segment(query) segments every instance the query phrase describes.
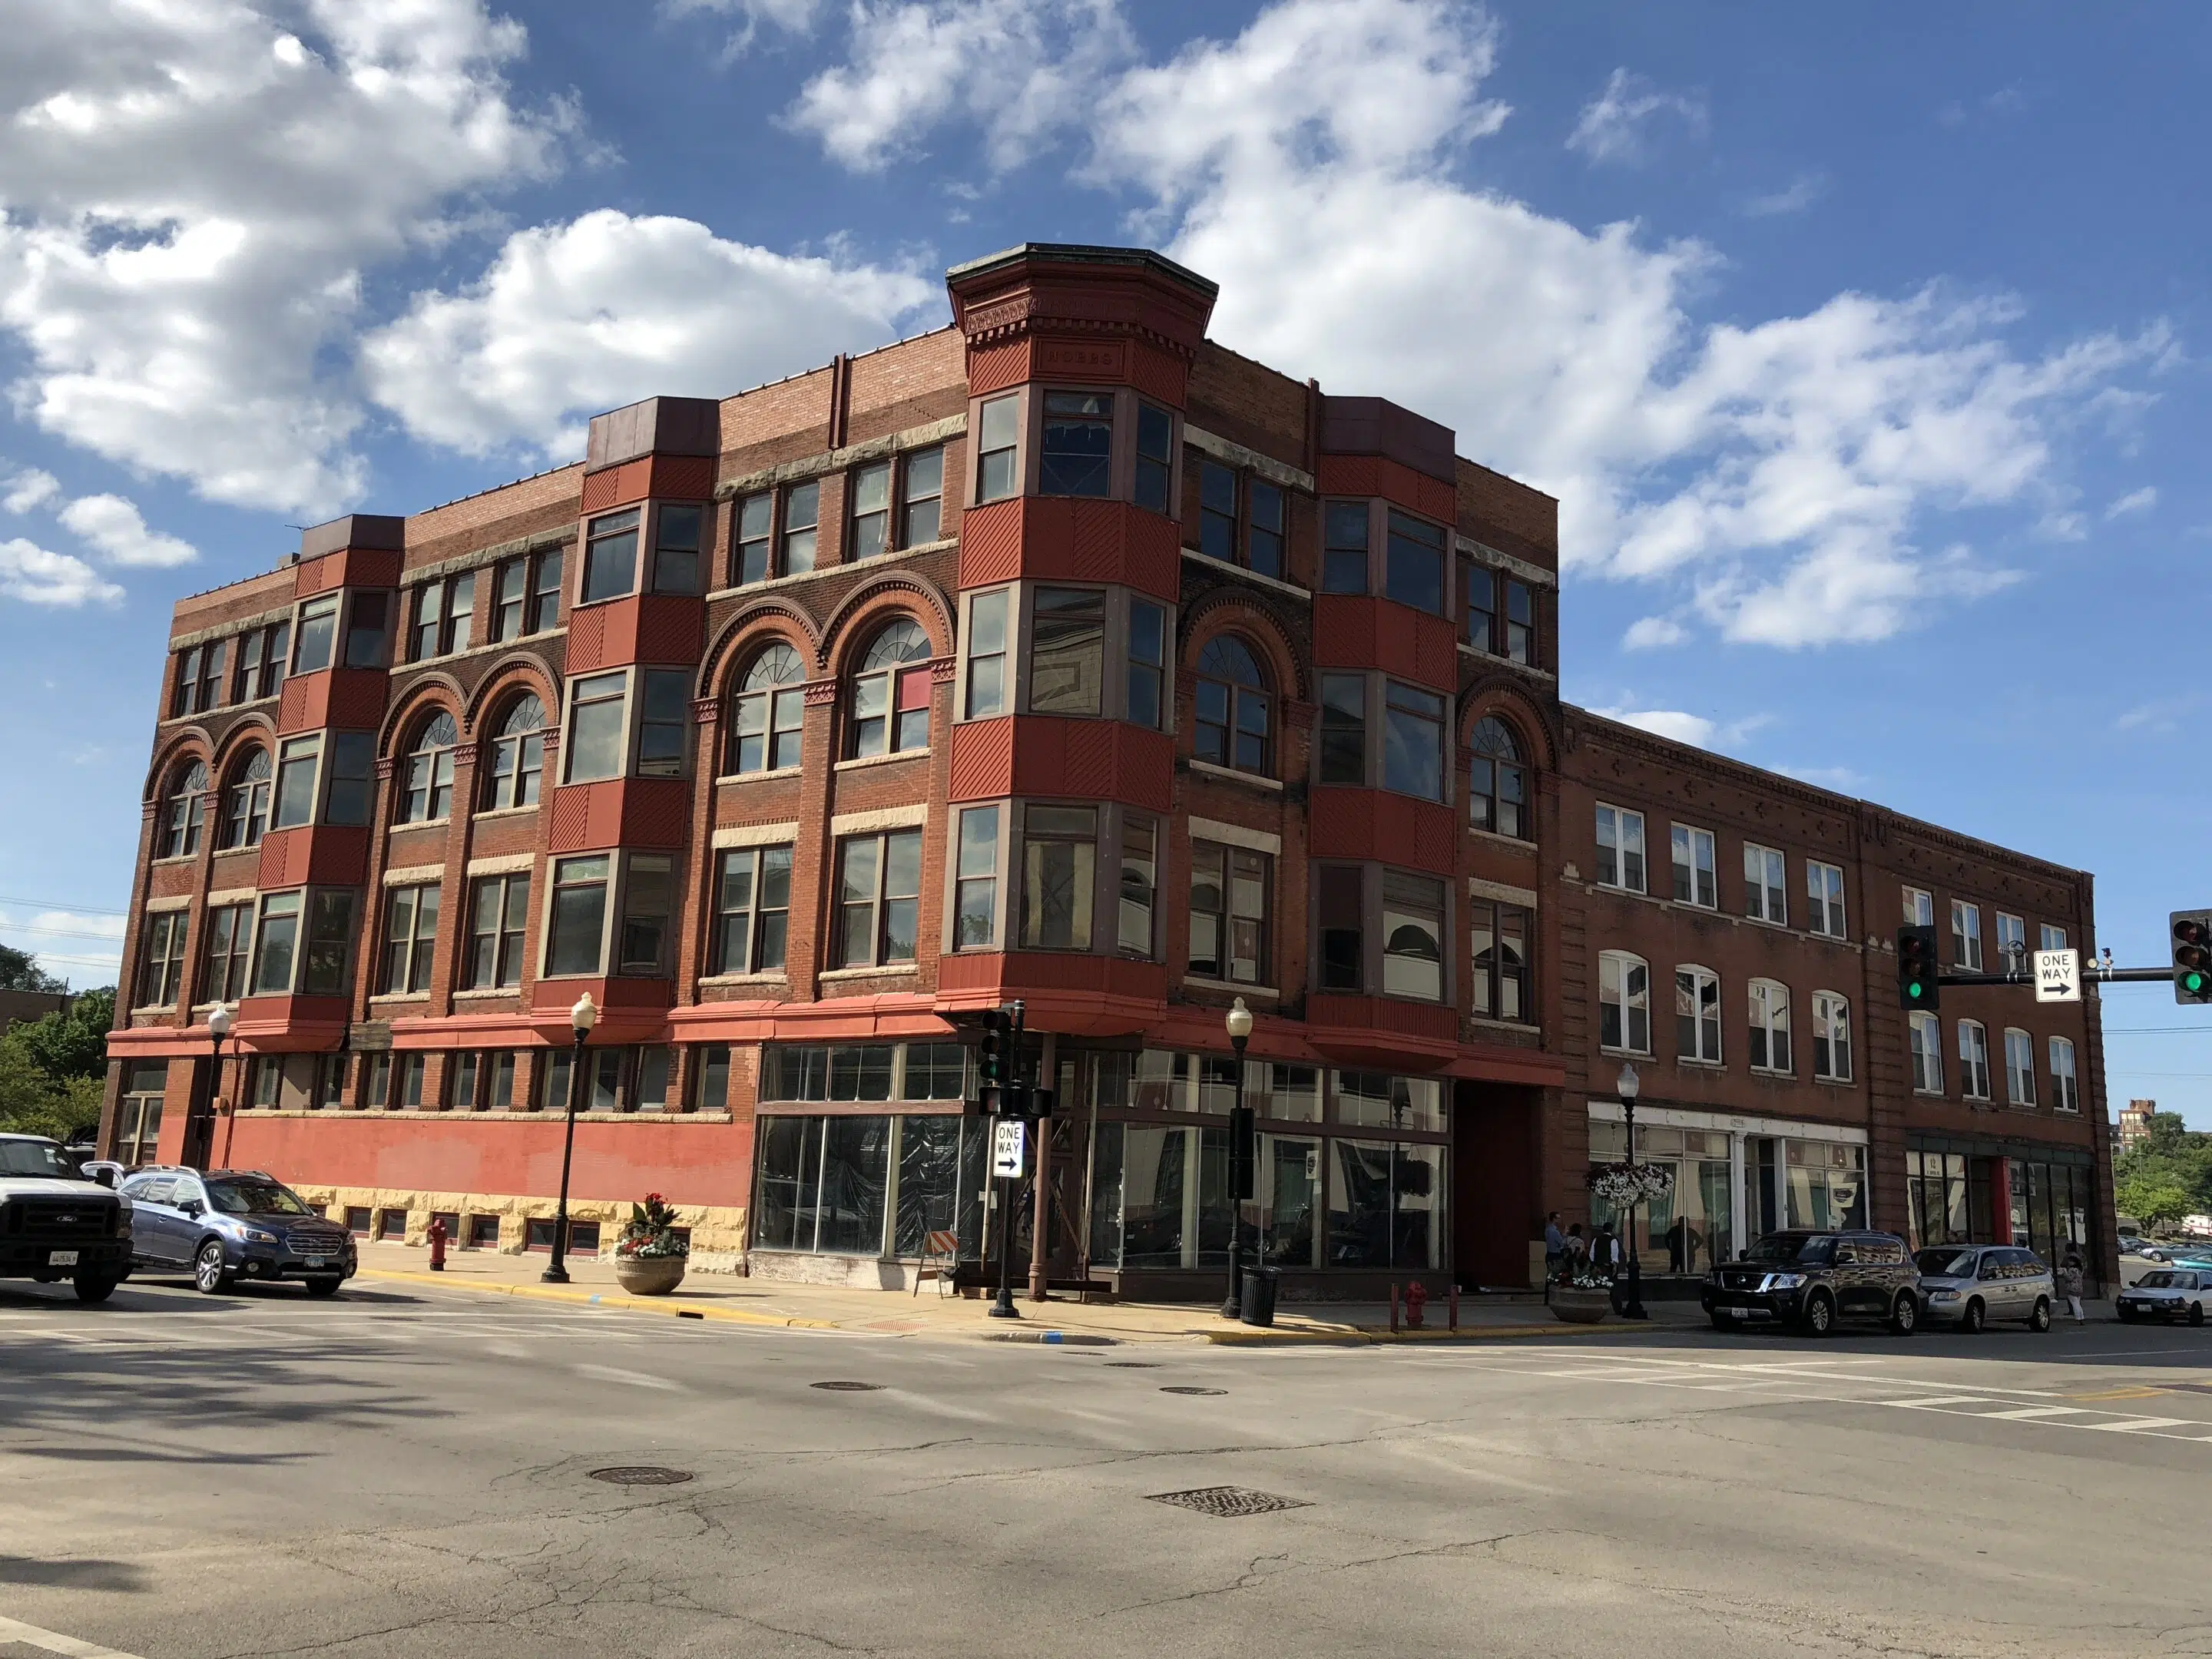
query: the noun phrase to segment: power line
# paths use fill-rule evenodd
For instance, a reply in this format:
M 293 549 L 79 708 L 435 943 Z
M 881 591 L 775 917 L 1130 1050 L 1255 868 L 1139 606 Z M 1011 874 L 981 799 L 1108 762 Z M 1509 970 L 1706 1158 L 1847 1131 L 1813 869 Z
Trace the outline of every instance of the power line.
M 126 909 L 118 909 L 45 900 L 35 900 L 0 896 L 0 904 L 23 906 L 44 911 L 64 911 L 79 915 L 94 915 L 127 917 L 131 913 Z
M 60 938 L 113 943 L 119 948 L 123 941 L 120 935 L 94 933 L 75 930 L 43 928 L 0 919 L 0 933 L 20 933 L 42 937 Z

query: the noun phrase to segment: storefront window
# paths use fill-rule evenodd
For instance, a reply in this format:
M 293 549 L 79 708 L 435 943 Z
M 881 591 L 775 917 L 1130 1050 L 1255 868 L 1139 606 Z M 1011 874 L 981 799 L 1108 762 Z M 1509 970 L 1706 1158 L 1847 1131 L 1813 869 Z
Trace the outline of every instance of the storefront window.
M 1699 1274 L 1735 1253 L 1735 1202 L 1729 1135 L 1724 1133 L 1646 1127 L 1638 1131 L 1638 1160 L 1667 1165 L 1674 1171 L 1674 1185 L 1668 1195 L 1638 1208 L 1638 1255 L 1654 1271 Z M 1595 1121 L 1590 1125 L 1591 1156 L 1595 1161 L 1619 1161 L 1626 1156 L 1626 1132 L 1621 1123 Z M 1601 1201 L 1592 1200 L 1592 1221 L 1625 1233 L 1629 1218 Z
M 1434 1268 L 1442 1266 L 1443 1206 L 1441 1176 L 1443 1147 L 1348 1139 L 1331 1141 L 1327 1264 L 1333 1267 Z
M 951 1230 L 959 1236 L 963 1257 L 976 1257 L 982 1232 L 980 1202 L 987 1134 L 985 1126 L 957 1116 L 863 1115 L 846 1116 L 763 1116 L 758 1126 L 753 1247 L 763 1250 L 877 1256 L 918 1256 L 931 1231 Z
M 1261 1260 L 1270 1266 L 1309 1268 L 1320 1266 L 1321 1235 L 1316 1225 L 1321 1210 L 1322 1142 L 1312 1138 L 1261 1136 L 1256 1187 L 1260 1212 L 1258 1218 Z
M 1787 1148 L 1787 1224 L 1792 1228 L 1836 1229 L 1865 1227 L 1863 1148 L 1832 1143 L 1790 1140 Z

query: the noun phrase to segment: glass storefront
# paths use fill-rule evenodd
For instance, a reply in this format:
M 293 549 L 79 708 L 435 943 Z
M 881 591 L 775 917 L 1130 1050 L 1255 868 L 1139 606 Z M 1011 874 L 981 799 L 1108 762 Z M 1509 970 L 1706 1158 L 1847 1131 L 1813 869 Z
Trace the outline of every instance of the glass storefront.
M 1648 1271 L 1695 1274 L 1736 1255 L 1762 1233 L 1786 1228 L 1856 1228 L 1868 1224 L 1865 1146 L 1810 1133 L 1791 1134 L 1787 1124 L 1766 1121 L 1758 1127 L 1766 1131 L 1638 1124 L 1636 1151 L 1638 1161 L 1665 1165 L 1674 1172 L 1674 1186 L 1668 1195 L 1638 1207 L 1636 1251 Z M 1589 1126 L 1592 1159 L 1600 1162 L 1620 1161 L 1626 1154 L 1625 1123 L 1593 1117 Z M 1611 1226 L 1626 1239 L 1627 1216 L 1592 1195 L 1592 1224 Z
M 918 1258 L 931 1231 L 955 1231 L 963 1259 L 980 1257 L 988 1121 L 946 1112 L 805 1114 L 777 1109 L 787 1103 L 958 1101 L 963 1092 L 965 1055 L 957 1043 L 769 1046 L 763 1054 L 760 1115 L 757 1122 L 751 1243 L 758 1250 Z M 714 1077 L 726 1078 L 726 1059 Z
M 1791 1139 L 1787 1142 L 1785 1164 L 1788 1226 L 1815 1230 L 1863 1228 L 1866 1226 L 1864 1147 L 1838 1143 Z
M 2057 1265 L 2069 1245 L 2090 1257 L 2089 1218 L 2095 1206 L 2093 1166 L 2045 1158 L 1911 1149 L 1905 1153 L 1910 1225 L 1913 1245 L 1996 1243 L 2000 1218 L 2008 1223 L 2010 1243 L 2032 1249 L 2046 1262 Z M 1996 1210 L 2001 1186 L 2008 1211 L 2001 1218 Z
M 1287 1269 L 1443 1267 L 1447 1259 L 1445 1085 L 1439 1080 L 1248 1060 L 1243 1091 L 1258 1125 L 1254 1200 L 1247 1214 L 1265 1262 Z M 1097 1113 L 1089 1175 L 1089 1261 L 1094 1269 L 1196 1269 L 1225 1267 L 1231 1226 L 1227 1125 L 1175 1120 L 1225 1116 L 1236 1100 L 1237 1062 L 1226 1057 L 1147 1051 L 1083 1056 L 1088 1095 Z

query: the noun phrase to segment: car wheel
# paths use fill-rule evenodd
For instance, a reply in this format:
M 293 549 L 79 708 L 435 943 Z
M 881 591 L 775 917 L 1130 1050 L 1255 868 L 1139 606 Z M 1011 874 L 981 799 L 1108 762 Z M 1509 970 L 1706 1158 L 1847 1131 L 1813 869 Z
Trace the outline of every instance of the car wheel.
M 2120 1322 L 2133 1323 L 2136 1316 L 2135 1310 L 2124 1304 L 2116 1308 L 2117 1316 Z
M 1965 1334 L 1974 1334 L 1981 1333 L 1985 1327 L 1986 1313 L 1984 1304 L 1978 1297 L 1969 1300 L 1961 1316 L 1960 1328 Z
M 90 1305 L 104 1303 L 110 1297 L 119 1282 L 118 1279 L 104 1276 L 84 1275 L 75 1279 L 74 1285 L 76 1295 L 80 1303 Z
M 2051 1306 L 2048 1299 L 2039 1297 L 2028 1322 L 2031 1329 L 2038 1333 L 2047 1333 L 2052 1327 Z
M 1835 1316 L 1833 1303 L 1826 1291 L 1814 1293 L 1807 1304 L 1802 1317 L 1802 1328 L 1807 1334 L 1816 1337 L 1825 1337 L 1832 1332 Z
M 2204 1311 L 2202 1303 L 2192 1303 L 2188 1316 L 2188 1323 L 2193 1327 L 2201 1327 L 2205 1322 Z
M 1899 1293 L 1892 1310 L 1887 1327 L 1895 1335 L 1910 1336 L 1917 1328 L 1919 1314 L 1918 1303 L 1911 1291 L 1905 1291 Z
M 1717 1311 L 1709 1312 L 1709 1317 L 1712 1328 L 1717 1331 L 1726 1332 L 1734 1328 L 1734 1322 Z
M 318 1297 L 328 1297 L 336 1294 L 343 1280 L 334 1276 L 319 1276 L 307 1279 L 303 1282 L 309 1296 Z
M 234 1277 L 228 1268 L 223 1244 L 219 1240 L 210 1239 L 200 1247 L 194 1261 L 194 1280 L 198 1290 L 205 1294 L 219 1294 L 229 1289 Z

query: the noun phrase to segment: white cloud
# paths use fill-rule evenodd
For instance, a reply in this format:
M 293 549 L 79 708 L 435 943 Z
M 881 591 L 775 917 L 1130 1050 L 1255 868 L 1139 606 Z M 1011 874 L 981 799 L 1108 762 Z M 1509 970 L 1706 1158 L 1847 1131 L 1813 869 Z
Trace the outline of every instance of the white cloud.
M 750 51 L 763 27 L 770 27 L 787 36 L 802 37 L 811 35 L 824 0 L 660 0 L 662 15 L 677 19 L 702 15 L 735 18 L 738 23 L 725 42 L 720 57 L 726 64 Z
M 2142 731 L 2167 736 L 2180 732 L 2182 718 L 2202 708 L 2207 700 L 2203 694 L 2188 694 L 2175 697 L 2153 700 L 2122 713 L 2113 722 L 2116 732 Z
M 2043 511 L 2062 493 L 2052 436 L 2122 374 L 2160 360 L 2166 337 L 2094 337 L 2043 356 L 2015 353 L 2003 339 L 2020 307 L 1928 290 L 1896 299 L 1844 293 L 1804 315 L 1700 328 L 1687 308 L 1720 261 L 1698 242 L 1652 243 L 1630 224 L 1586 230 L 1458 180 L 1454 161 L 1467 142 L 1498 129 L 1504 111 L 1479 95 L 1497 40 L 1486 15 L 1441 0 L 1281 0 L 1232 41 L 1194 43 L 1164 64 L 1133 70 L 1102 99 L 1089 179 L 1148 192 L 1138 223 L 1176 258 L 1222 283 L 1212 332 L 1231 347 L 1337 392 L 1380 393 L 1455 426 L 1460 449 L 1559 497 L 1564 562 L 1587 574 L 1653 584 L 1727 638 L 1792 647 L 1882 638 L 1929 616 L 1936 603 L 1984 593 L 2017 578 L 1954 544 L 1931 553 L 1921 543 L 1934 512 L 2006 506 Z
M 123 599 L 123 589 L 100 576 L 89 564 L 71 556 L 52 552 L 23 538 L 0 540 L 0 595 L 30 604 L 60 608 L 74 608 L 90 602 L 113 603 Z
M 108 561 L 125 566 L 164 568 L 191 562 L 198 557 L 197 550 L 179 538 L 149 529 L 134 503 L 110 493 L 79 498 L 61 509 L 58 517 L 62 524 L 96 548 Z
M 1773 723 L 1772 715 L 1757 713 L 1724 724 L 1686 711 L 1656 709 L 1640 710 L 1618 707 L 1594 708 L 1591 712 L 1667 738 L 1718 752 L 1735 749 L 1754 732 Z
M 1772 216 L 1791 215 L 1805 210 L 1825 192 L 1826 179 L 1818 174 L 1800 174 L 1787 186 L 1778 191 L 1752 197 L 1743 205 L 1741 211 L 1747 216 Z
M 360 358 L 370 391 L 418 436 L 475 455 L 521 443 L 557 460 L 580 455 L 589 416 L 653 394 L 716 396 L 828 360 L 836 352 L 896 338 L 901 321 L 942 301 L 940 287 L 915 274 L 834 256 L 793 257 L 718 238 L 700 223 L 676 217 L 635 217 L 605 209 L 563 225 L 539 227 L 512 235 L 483 278 L 463 292 L 418 294 L 405 315 L 364 340 Z
M 1708 115 L 1702 98 L 1662 91 L 1647 78 L 1623 68 L 1615 68 L 1601 94 L 1585 106 L 1566 143 L 1567 148 L 1583 154 L 1593 163 L 1633 163 L 1644 159 L 1650 147 L 1649 129 L 1655 118 L 1672 118 L 1694 134 L 1703 135 Z
M 1087 112 L 1100 83 L 1132 55 L 1135 43 L 1115 0 L 854 0 L 850 10 L 854 60 L 821 71 L 806 83 L 785 118 L 794 129 L 816 135 L 831 157 L 855 170 L 878 171 L 896 157 L 915 151 L 932 126 L 957 116 L 981 125 L 992 165 L 1002 172 L 1030 157 L 1038 143 Z
M 49 503 L 61 493 L 58 480 L 51 473 L 37 469 L 26 469 L 9 475 L 6 481 L 4 495 L 0 495 L 0 507 L 11 514 L 20 514 Z
M 2154 507 L 2159 498 L 2159 492 L 2155 486 L 2147 485 L 2121 496 L 2111 503 L 2105 511 L 2104 517 L 2108 521 L 2136 514 L 2148 512 Z
M 558 141 L 562 114 L 530 115 L 510 104 L 498 68 L 523 49 L 520 27 L 492 18 L 480 0 L 209 0 L 189 5 L 76 0 L 14 9 L 0 78 L 0 325 L 18 337 L 27 365 L 11 390 L 19 410 L 49 432 L 131 467 L 184 477 L 210 499 L 314 513 L 333 509 L 362 489 L 365 473 L 349 441 L 359 417 L 343 373 L 319 361 L 355 325 L 365 267 L 449 229 L 443 216 L 456 197 L 546 172 Z
M 1621 642 L 1625 649 L 1638 649 L 1664 647 L 1683 643 L 1689 636 L 1686 629 L 1676 620 L 1665 617 L 1650 616 L 1636 620 L 1624 633 Z

